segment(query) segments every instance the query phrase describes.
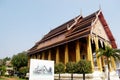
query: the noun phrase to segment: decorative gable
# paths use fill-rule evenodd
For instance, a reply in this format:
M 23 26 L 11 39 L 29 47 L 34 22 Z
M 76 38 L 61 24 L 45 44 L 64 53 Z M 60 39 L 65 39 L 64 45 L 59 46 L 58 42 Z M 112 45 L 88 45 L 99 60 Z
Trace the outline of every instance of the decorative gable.
M 103 26 L 100 20 L 98 19 L 92 29 L 93 29 L 92 32 L 93 33 L 98 36 L 108 41 L 110 41 L 108 37 L 106 32 L 105 31 Z

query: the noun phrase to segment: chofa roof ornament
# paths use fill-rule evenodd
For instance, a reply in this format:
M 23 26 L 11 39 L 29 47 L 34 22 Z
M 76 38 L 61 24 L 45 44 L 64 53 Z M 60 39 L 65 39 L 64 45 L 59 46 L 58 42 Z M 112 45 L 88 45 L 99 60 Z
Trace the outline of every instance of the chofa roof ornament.
M 67 30 L 69 30 L 74 26 L 76 25 L 78 21 L 82 16 L 80 14 L 78 17 L 74 18 L 74 22 L 70 27 L 67 23 Z

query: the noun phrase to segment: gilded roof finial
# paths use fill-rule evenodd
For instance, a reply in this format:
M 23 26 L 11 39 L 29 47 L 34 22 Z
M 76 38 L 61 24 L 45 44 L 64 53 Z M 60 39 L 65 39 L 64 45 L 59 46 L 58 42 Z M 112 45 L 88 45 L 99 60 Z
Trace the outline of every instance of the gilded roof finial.
M 99 4 L 99 9 L 101 12 L 101 4 Z
M 80 9 L 80 16 L 82 16 L 82 9 Z

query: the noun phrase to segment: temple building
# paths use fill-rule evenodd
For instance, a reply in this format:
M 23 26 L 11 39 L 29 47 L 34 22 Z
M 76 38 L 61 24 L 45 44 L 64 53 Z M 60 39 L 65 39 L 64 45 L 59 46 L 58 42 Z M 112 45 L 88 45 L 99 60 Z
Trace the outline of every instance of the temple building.
M 101 48 L 105 48 L 105 45 L 110 46 L 113 48 L 117 48 L 117 46 L 115 42 L 115 40 L 110 30 L 109 26 L 106 21 L 101 10 L 99 10 L 85 17 L 81 16 L 83 15 L 78 15 L 78 16 L 59 26 L 49 32 L 28 51 L 29 63 L 30 61 L 30 59 L 34 59 L 49 60 L 54 60 L 56 64 L 57 63 L 61 62 L 65 64 L 70 61 L 77 62 L 81 60 L 81 59 L 85 59 L 89 61 L 91 61 L 92 69 L 93 72 L 97 70 L 98 71 L 102 72 L 103 71 L 103 67 L 107 64 L 106 63 L 104 60 L 104 58 L 97 58 L 96 51 L 97 49 Z M 111 58 L 112 62 L 111 61 L 110 67 L 111 71 L 115 71 L 116 67 L 114 59 Z

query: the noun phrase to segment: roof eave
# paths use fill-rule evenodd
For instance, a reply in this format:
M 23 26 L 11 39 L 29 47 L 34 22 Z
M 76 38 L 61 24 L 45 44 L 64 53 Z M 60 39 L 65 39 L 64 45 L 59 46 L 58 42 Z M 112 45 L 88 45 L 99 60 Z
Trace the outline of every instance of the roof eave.
M 117 48 L 117 45 L 111 31 L 105 19 L 104 18 L 103 14 L 102 13 L 101 11 L 100 14 L 98 16 L 105 30 L 110 41 L 113 48 Z

